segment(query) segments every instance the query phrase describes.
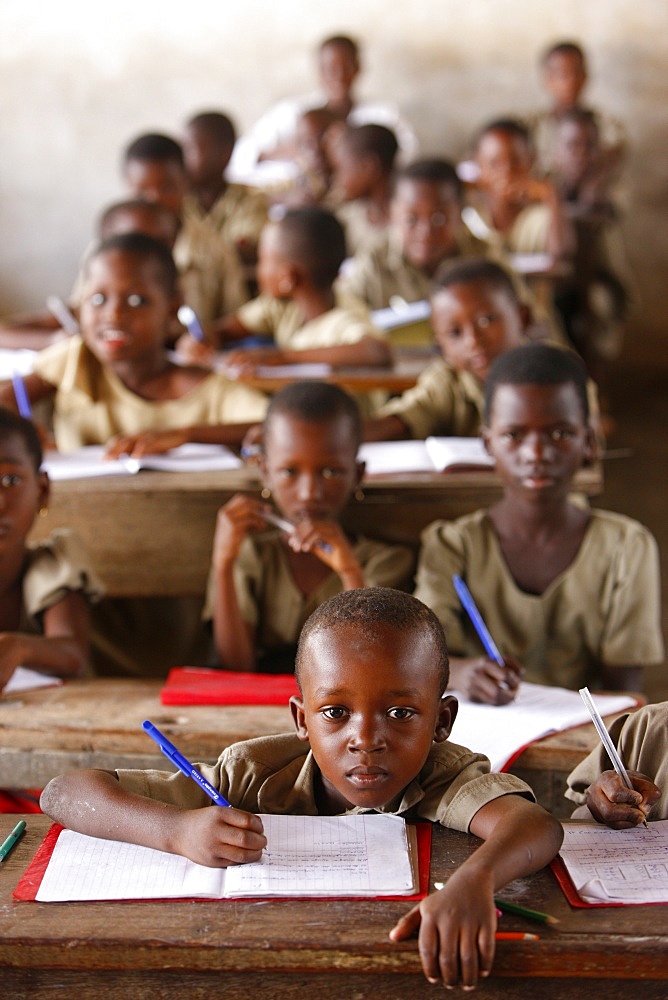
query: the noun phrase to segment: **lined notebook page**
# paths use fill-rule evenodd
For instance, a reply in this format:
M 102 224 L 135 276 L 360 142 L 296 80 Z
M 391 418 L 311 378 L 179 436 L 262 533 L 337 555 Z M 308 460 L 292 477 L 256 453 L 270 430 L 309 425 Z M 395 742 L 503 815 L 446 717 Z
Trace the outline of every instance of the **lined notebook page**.
M 650 903 L 668 903 L 668 820 L 661 820 L 628 830 L 615 830 L 593 823 L 563 823 L 565 835 L 560 854 L 579 895 L 585 902 Z
M 40 901 L 198 897 L 249 896 L 359 895 L 363 896 L 412 894 L 416 886 L 404 821 L 401 817 L 368 814 L 336 817 L 261 816 L 269 844 L 259 863 L 220 869 L 207 868 L 178 856 L 130 844 L 88 837 L 68 830 L 61 832 L 36 897 Z

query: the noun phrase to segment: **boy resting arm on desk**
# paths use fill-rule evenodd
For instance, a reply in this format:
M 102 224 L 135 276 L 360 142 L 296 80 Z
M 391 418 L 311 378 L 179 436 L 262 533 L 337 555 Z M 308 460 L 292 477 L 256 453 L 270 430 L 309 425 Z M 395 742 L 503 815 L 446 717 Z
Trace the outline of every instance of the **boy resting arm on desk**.
M 512 775 L 489 773 L 489 760 L 447 740 L 457 712 L 456 698 L 443 696 L 449 674 L 444 632 L 433 612 L 410 595 L 384 587 L 347 591 L 325 602 L 309 619 L 301 634 L 296 666 L 301 695 L 290 700 L 297 733 L 252 740 L 229 747 L 213 767 L 201 767 L 202 772 L 236 808 L 202 808 L 210 801 L 194 782 L 180 774 L 151 771 L 76 771 L 52 780 L 42 796 L 42 809 L 58 821 L 89 835 L 125 840 L 178 853 L 214 867 L 258 859 L 266 842 L 257 812 L 333 815 L 371 810 L 435 821 L 486 840 L 439 891 L 416 905 L 391 931 L 391 940 L 403 940 L 419 929 L 423 970 L 428 979 L 471 988 L 492 969 L 496 923 L 493 895 L 506 882 L 544 867 L 559 849 L 562 835 L 559 823 L 533 802 L 530 788 Z

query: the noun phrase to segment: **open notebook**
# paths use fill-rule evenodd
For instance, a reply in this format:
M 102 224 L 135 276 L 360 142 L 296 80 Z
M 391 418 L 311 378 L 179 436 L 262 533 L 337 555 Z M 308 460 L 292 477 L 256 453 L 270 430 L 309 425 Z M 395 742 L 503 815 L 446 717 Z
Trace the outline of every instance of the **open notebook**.
M 366 463 L 365 475 L 421 472 L 440 472 L 473 469 L 492 469 L 494 465 L 493 459 L 488 455 L 480 438 L 452 437 L 428 437 L 425 441 L 413 440 L 381 442 L 365 442 L 360 446 L 358 457 Z
M 571 905 L 619 905 L 659 903 L 668 903 L 668 820 L 660 820 L 628 830 L 614 830 L 596 823 L 574 822 L 564 823 L 564 839 L 560 853 L 560 860 L 570 880 L 570 884 L 564 880 L 564 870 L 553 864 L 553 868 Z
M 345 816 L 323 816 L 261 815 L 269 847 L 258 863 L 216 869 L 198 865 L 182 857 L 134 845 L 89 837 L 67 830 L 61 830 L 35 897 L 39 901 L 183 898 L 300 897 L 342 897 L 411 896 L 419 887 L 416 831 L 399 816 L 369 814 Z
M 186 444 L 162 454 L 153 454 L 137 459 L 126 456 L 113 460 L 104 460 L 105 446 L 87 446 L 68 452 L 46 452 L 43 465 L 52 481 L 112 475 L 134 474 L 142 470 L 188 472 L 221 471 L 240 468 L 243 463 L 232 451 L 221 445 Z

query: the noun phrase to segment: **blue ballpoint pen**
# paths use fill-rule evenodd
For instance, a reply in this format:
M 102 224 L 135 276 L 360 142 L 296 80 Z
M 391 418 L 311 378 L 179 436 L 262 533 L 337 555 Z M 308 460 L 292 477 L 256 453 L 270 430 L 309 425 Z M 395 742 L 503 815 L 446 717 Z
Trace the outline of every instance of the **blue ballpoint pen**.
M 501 666 L 505 666 L 505 662 L 488 629 L 465 582 L 460 576 L 455 574 L 453 578 L 453 583 L 458 596 L 478 635 L 488 656 Z
M 206 340 L 205 335 L 195 311 L 187 305 L 183 305 L 178 310 L 177 314 L 179 322 L 186 327 L 190 335 L 196 340 L 202 343 Z
M 32 419 L 32 409 L 22 376 L 17 372 L 12 373 L 12 381 L 13 389 L 18 409 L 20 416 L 28 419 Z
M 142 725 L 147 734 L 155 741 L 164 755 L 186 776 L 192 778 L 213 801 L 217 805 L 223 807 L 231 807 L 231 803 L 226 800 L 176 748 L 150 721 L 145 720 Z

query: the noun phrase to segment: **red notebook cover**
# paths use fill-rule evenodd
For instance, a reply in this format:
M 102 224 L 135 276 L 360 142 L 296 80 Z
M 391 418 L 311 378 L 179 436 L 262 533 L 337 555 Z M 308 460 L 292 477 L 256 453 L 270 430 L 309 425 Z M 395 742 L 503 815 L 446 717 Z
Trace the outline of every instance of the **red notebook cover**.
M 64 828 L 55 822 L 49 829 L 45 837 L 13 892 L 13 898 L 22 901 L 34 901 L 60 833 Z M 432 824 L 427 822 L 414 823 L 417 837 L 419 890 L 415 895 L 388 896 L 374 897 L 391 900 L 417 901 L 426 897 L 429 892 L 430 860 L 431 854 Z M 273 902 L 296 897 L 271 897 Z M 198 898 L 190 901 L 196 902 L 211 901 L 211 898 L 205 899 Z M 175 902 L 174 897 L 158 901 Z M 366 897 L 342 897 L 337 898 L 361 899 Z M 146 902 L 149 900 L 132 900 L 132 902 Z M 110 902 L 123 902 L 120 900 L 111 900 Z M 268 897 L 258 897 L 266 901 Z M 249 898 L 244 901 L 257 901 Z M 229 901 L 223 898 L 221 902 Z
M 171 669 L 159 696 L 163 705 L 287 705 L 291 696 L 300 694 L 294 674 L 265 674 L 222 671 L 200 668 L 180 667 Z
M 564 863 L 558 854 L 549 864 L 569 904 L 576 908 L 590 908 L 636 906 L 653 906 L 668 905 L 664 903 L 642 903 L 602 902 L 592 903 L 584 900 L 580 897 Z

